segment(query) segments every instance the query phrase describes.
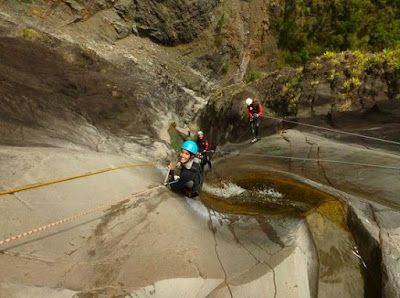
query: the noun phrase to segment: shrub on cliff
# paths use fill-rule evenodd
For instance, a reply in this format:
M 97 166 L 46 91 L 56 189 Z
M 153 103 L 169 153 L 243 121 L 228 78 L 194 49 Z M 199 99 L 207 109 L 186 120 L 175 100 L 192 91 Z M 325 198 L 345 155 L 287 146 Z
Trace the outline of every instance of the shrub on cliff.
M 400 47 L 400 2 L 395 0 L 382 1 L 377 0 L 287 0 L 279 17 L 275 21 L 274 28 L 278 37 L 279 46 L 282 51 L 285 62 L 290 64 L 303 63 L 311 57 L 319 55 L 327 51 L 339 52 L 347 50 L 362 49 L 370 51 L 380 51 L 386 48 L 393 49 Z

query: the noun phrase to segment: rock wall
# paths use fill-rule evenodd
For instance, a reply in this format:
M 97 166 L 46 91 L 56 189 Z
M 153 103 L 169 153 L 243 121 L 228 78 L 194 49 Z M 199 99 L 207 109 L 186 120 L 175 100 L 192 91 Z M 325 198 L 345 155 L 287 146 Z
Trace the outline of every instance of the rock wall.
M 289 67 L 268 74 L 247 84 L 231 86 L 227 88 L 221 88 L 210 101 L 201 121 L 202 125 L 209 129 L 214 143 L 241 140 L 241 136 L 249 129 L 245 101 L 247 97 L 257 98 L 264 108 L 264 112 L 279 118 L 287 117 L 298 118 L 325 126 L 345 128 L 349 130 L 353 129 L 366 130 L 374 123 L 378 128 L 372 131 L 365 131 L 365 134 L 382 138 L 384 136 L 394 141 L 400 140 L 394 128 L 394 124 L 400 119 L 400 87 L 399 52 L 394 51 L 390 53 L 365 54 L 357 52 L 332 53 L 319 57 L 302 67 L 296 69 Z M 262 124 L 264 131 L 268 128 L 273 130 L 280 124 L 276 121 L 270 121 L 263 119 Z M 214 127 L 222 127 L 219 123 L 225 121 L 231 134 L 224 131 L 212 129 Z
M 88 148 L 98 151 L 134 153 L 140 152 L 153 157 L 164 157 L 171 152 L 166 143 L 163 134 L 168 129 L 168 122 L 176 118 L 183 122 L 192 120 L 192 106 L 199 103 L 195 98 L 169 80 L 159 79 L 157 75 L 146 73 L 131 61 L 125 59 L 123 67 L 115 65 L 97 55 L 94 51 L 51 37 L 43 32 L 15 27 L 10 28 L 10 24 L 3 23 L 1 27 L 0 70 L 2 100 L 0 104 L 1 143 L 7 145 L 30 146 L 50 146 L 74 148 Z M 176 114 L 169 118 L 169 113 Z
M 171 0 L 158 1 L 152 0 L 135 1 L 136 10 L 135 19 L 139 33 L 150 37 L 156 41 L 165 44 L 175 44 L 181 42 L 189 42 L 195 38 L 200 32 L 210 24 L 212 11 L 217 5 L 220 0 L 193 0 L 195 1 Z
M 124 38 L 132 33 L 150 37 L 156 41 L 165 44 L 176 44 L 182 42 L 189 42 L 195 38 L 202 30 L 210 24 L 212 12 L 219 2 L 218 0 L 209 0 L 179 1 L 169 0 L 165 1 L 145 0 L 138 1 L 130 0 L 119 0 L 115 1 L 99 0 L 84 1 L 80 0 L 44 1 L 5 1 L 3 4 L 7 10 L 18 11 L 23 18 L 25 13 L 32 13 L 31 20 L 38 25 L 47 26 L 60 26 L 73 23 L 84 22 L 100 13 L 101 14 L 105 25 L 110 25 L 114 28 L 117 39 Z

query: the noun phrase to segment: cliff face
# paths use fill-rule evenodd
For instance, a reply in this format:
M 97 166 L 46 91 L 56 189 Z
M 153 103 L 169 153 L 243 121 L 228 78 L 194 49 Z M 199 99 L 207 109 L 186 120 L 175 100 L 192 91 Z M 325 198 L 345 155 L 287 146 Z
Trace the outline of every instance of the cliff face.
M 153 157 L 162 157 L 171 152 L 166 145 L 170 141 L 167 131 L 171 122 L 185 127 L 194 120 L 195 112 L 205 103 L 196 93 L 203 85 L 206 93 L 209 86 L 200 73 L 196 73 L 175 53 L 169 53 L 161 47 L 142 37 L 147 36 L 160 43 L 171 44 L 190 41 L 209 24 L 216 1 L 128 1 L 69 1 L 3 1 L 0 5 L 0 37 L 2 41 L 0 69 L 3 84 L 0 88 L 3 99 L 0 105 L 2 143 L 9 145 L 31 145 L 86 148 L 132 154 L 138 151 Z M 141 145 L 149 146 L 148 150 L 142 150 Z
M 67 82 L 68 90 L 60 95 L 75 98 L 76 110 L 90 110 L 90 123 L 96 127 L 100 123 L 114 134 L 131 135 L 138 132 L 169 142 L 167 129 L 173 121 L 180 127 L 207 130 L 213 144 L 228 141 L 235 141 L 247 136 L 248 125 L 243 100 L 249 96 L 257 97 L 270 113 L 276 116 L 295 116 L 321 120 L 328 125 L 341 125 L 341 119 L 355 115 L 361 119 L 395 121 L 398 117 L 399 78 L 398 53 L 364 54 L 360 52 L 347 52 L 322 56 L 297 69 L 288 67 L 278 70 L 279 60 L 277 45 L 272 33 L 272 21 L 283 12 L 279 4 L 264 0 L 246 1 L 159 1 L 145 0 L 95 1 L 69 0 L 65 1 L 6 1 L 2 2 L 3 37 L 8 37 L 7 42 L 20 45 L 16 49 L 18 55 L 35 57 L 37 51 L 53 53 L 61 63 L 52 63 L 40 58 L 28 71 L 19 65 L 18 60 L 4 50 L 4 66 L 38 79 L 47 80 L 47 73 L 58 73 L 60 81 Z M 32 37 L 25 27 L 33 27 L 49 33 L 52 40 Z M 72 51 L 90 58 L 72 58 L 75 54 L 66 54 L 63 48 L 74 48 L 73 44 L 80 44 Z M 18 76 L 13 76 L 14 83 L 32 85 L 29 80 L 21 81 Z M 101 100 L 96 101 L 80 100 L 92 93 Z M 52 94 L 58 94 L 61 89 L 50 86 Z M 33 96 L 33 101 L 40 101 L 40 96 Z M 45 71 L 37 71 L 47 63 Z M 264 123 L 264 127 L 272 127 L 272 123 Z M 111 67 L 113 74 L 108 73 L 107 67 Z M 77 68 L 70 66 L 78 61 Z M 202 110 L 208 99 L 208 107 Z M 9 113 L 6 107 L 2 115 Z M 143 115 L 150 116 L 150 122 Z
M 219 0 L 197 0 L 193 1 L 173 0 L 156 1 L 148 0 L 146 1 L 135 1 L 135 8 L 136 12 L 134 17 L 139 33 L 152 38 L 164 44 L 175 44 L 179 42 L 190 42 L 204 29 L 210 24 L 211 19 L 211 15 Z
M 310 121 L 320 125 L 359 131 L 370 136 L 383 137 L 399 141 L 397 132 L 400 115 L 400 53 L 395 51 L 370 54 L 349 51 L 337 54 L 333 53 L 328 53 L 311 61 L 304 66 L 296 69 L 289 67 L 268 74 L 261 78 L 240 87 L 236 86 L 220 89 L 208 104 L 207 116 L 203 120 L 204 126 L 211 130 L 217 143 L 221 142 L 241 140 L 243 135 L 248 138 L 250 134 L 245 132 L 248 128 L 245 100 L 248 96 L 258 98 L 268 114 L 279 118 L 288 117 L 292 119 L 301 118 L 305 121 Z M 264 119 L 262 125 L 264 129 L 280 127 L 278 122 Z M 221 127 L 223 119 L 229 119 L 228 123 L 229 133 L 222 132 L 212 127 Z M 370 126 L 376 126 L 374 130 L 370 130 Z
M 252 3 L 235 0 L 229 3 L 203 0 L 193 1 L 95 1 L 69 0 L 65 1 L 2 1 L 1 6 L 1 37 L 3 41 L 1 65 L 4 84 L 1 88 L 5 99 L 0 105 L 3 125 L 2 133 L 4 144 L 86 147 L 101 151 L 103 147 L 113 151 L 135 151 L 142 144 L 159 143 L 154 155 L 158 155 L 170 141 L 168 129 L 172 123 L 184 129 L 198 129 L 197 118 L 205 104 L 207 97 L 222 85 L 241 81 L 251 67 L 273 69 L 277 66 L 266 58 L 275 56 L 275 51 L 266 51 L 267 47 L 274 48 L 274 43 L 268 34 L 269 1 L 259 0 Z M 62 135 L 58 135 L 56 121 L 67 131 Z
M 363 296 L 359 256 L 352 242 L 346 241 L 353 264 L 334 253 L 338 249 L 320 237 L 312 238 L 310 225 L 316 224 L 315 235 L 330 225 L 334 234 L 326 234 L 327 239 L 337 239 L 345 231 L 332 226 L 340 216 L 338 228 L 344 221 L 344 213 L 326 212 L 326 220 L 320 217 L 331 204 L 319 209 L 317 217 L 308 215 L 307 224 L 297 217 L 287 220 L 246 216 L 244 221 L 235 215 L 230 219 L 202 207 L 199 200 L 186 200 L 168 191 L 142 197 L 128 206 L 127 199 L 115 206 L 116 200 L 145 188 L 149 190 L 163 181 L 166 162 L 177 160 L 170 143 L 181 144 L 187 132 L 202 129 L 211 143 L 211 149 L 226 142 L 246 142 L 221 146 L 223 151 L 233 153 L 214 163 L 213 172 L 217 193 L 222 193 L 231 176 L 277 169 L 314 188 L 317 182 L 331 187 L 318 186 L 319 191 L 341 197 L 341 204 L 351 203 L 348 217 L 367 267 L 377 271 L 365 281 L 375 280 L 377 296 L 385 289 L 388 298 L 399 292 L 398 271 L 400 229 L 398 212 L 387 209 L 386 205 L 398 208 L 398 169 L 389 167 L 400 163 L 388 144 L 377 150 L 380 145 L 333 133 L 300 129 L 277 134 L 287 127 L 284 123 L 263 118 L 260 129 L 263 140 L 251 145 L 245 98 L 254 96 L 260 101 L 266 114 L 372 136 L 400 141 L 400 81 L 399 52 L 384 52 L 373 55 L 358 52 L 328 53 L 298 68 L 287 67 L 280 70 L 277 44 L 271 32 L 271 18 L 280 13 L 280 7 L 267 0 L 193 1 L 151 0 L 132 1 L 34 0 L 3 0 L 0 5 L 0 134 L 1 190 L 129 163 L 139 163 L 146 157 L 159 167 L 126 171 L 114 176 L 101 176 L 95 180 L 75 180 L 76 184 L 59 184 L 42 192 L 12 193 L 6 199 L 0 240 L 73 214 L 107 201 L 115 207 L 90 222 L 12 246 L 15 255 L 0 254 L 5 279 L 0 281 L 0 296 L 12 296 L 16 293 L 50 293 L 64 289 L 67 296 L 92 295 L 120 296 L 127 295 L 160 296 L 182 296 L 192 293 L 200 297 L 239 296 L 252 292 L 259 296 L 279 294 L 286 297 L 344 296 L 345 286 L 358 287 L 345 293 L 350 297 Z M 261 193 L 270 192 L 268 184 L 258 189 L 255 179 L 247 199 L 250 205 Z M 269 152 L 281 157 L 306 157 L 319 163 L 265 159 Z M 344 270 L 329 276 L 321 274 L 332 270 L 332 263 L 357 275 L 357 279 L 351 279 Z M 386 204 L 379 207 L 346 195 L 338 190 Z M 339 166 L 323 162 L 324 158 L 349 163 L 351 167 Z M 378 166 L 371 170 L 358 166 L 357 161 L 370 162 Z M 152 263 L 161 270 L 147 270 Z M 54 261 L 42 256 L 54 256 Z M 356 211 L 362 205 L 362 214 Z
M 33 42 L 25 38 L 11 38 L 4 35 L 0 37 L 2 46 L 0 50 L 1 61 L 0 68 L 2 102 L 0 106 L 1 135 L 2 143 L 8 145 L 74 147 L 88 147 L 94 150 L 121 150 L 117 144 L 111 144 L 107 138 L 115 140 L 117 136 L 123 138 L 130 135 L 146 135 L 151 139 L 158 137 L 146 120 L 146 103 L 141 103 L 136 92 L 144 86 L 151 87 L 145 82 L 150 79 L 143 75 L 139 78 L 129 76 L 92 52 L 80 48 L 51 38 L 41 33 L 40 40 Z
M 133 36 L 148 37 L 158 44 L 171 46 L 181 45 L 174 49 L 178 55 L 183 55 L 189 58 L 190 66 L 208 76 L 213 80 L 221 80 L 223 84 L 241 81 L 249 70 L 262 71 L 274 70 L 278 65 L 277 46 L 271 30 L 272 19 L 279 15 L 281 10 L 279 4 L 266 0 L 256 0 L 251 2 L 239 0 L 226 1 L 212 0 L 175 1 L 169 0 L 160 1 L 150 0 L 136 1 L 130 0 L 108 1 L 95 0 L 87 1 L 80 0 L 36 1 L 17 1 L 5 0 L 0 5 L 3 13 L 14 18 L 18 24 L 33 27 L 70 40 L 88 43 L 98 41 L 113 43 Z M 78 39 L 79 34 L 83 36 L 84 41 Z
M 201 100 L 159 72 L 154 73 L 148 72 L 132 60 L 118 56 L 119 62 L 115 64 L 97 55 L 94 51 L 53 37 L 43 32 L 30 29 L 22 29 L 12 23 L 2 22 L 0 26 L 0 78 L 1 82 L 0 89 L 1 98 L 0 107 L 0 127 L 1 144 L 6 145 L 31 146 L 51 146 L 77 149 L 84 148 L 97 151 L 120 152 L 128 154 L 142 154 L 156 158 L 163 158 L 171 152 L 166 142 L 169 142 L 167 131 L 169 124 L 174 121 L 181 125 L 192 121 L 196 105 L 202 106 Z
M 3 5 L 7 7 L 7 10 L 17 12 L 21 14 L 31 15 L 33 20 L 38 24 L 49 27 L 54 26 L 64 26 L 67 24 L 84 22 L 94 17 L 98 13 L 103 19 L 104 23 L 109 23 L 115 30 L 116 38 L 123 38 L 131 34 L 137 34 L 150 37 L 158 42 L 166 44 L 175 44 L 181 42 L 189 42 L 195 38 L 203 29 L 209 25 L 212 13 L 217 4 L 218 0 L 207 0 L 181 1 L 168 0 L 164 1 L 146 0 L 139 1 L 129 0 L 108 1 L 106 0 L 93 0 L 89 1 L 79 0 L 65 0 L 63 1 L 5 1 Z

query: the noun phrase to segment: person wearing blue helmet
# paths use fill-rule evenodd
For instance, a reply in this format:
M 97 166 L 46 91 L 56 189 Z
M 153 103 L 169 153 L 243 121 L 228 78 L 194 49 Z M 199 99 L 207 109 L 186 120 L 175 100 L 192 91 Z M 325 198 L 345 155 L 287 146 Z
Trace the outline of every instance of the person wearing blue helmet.
M 183 143 L 181 147 L 181 151 L 179 157 L 179 162 L 177 163 L 177 167 L 180 168 L 180 174 L 179 179 L 175 179 L 174 165 L 171 162 L 168 166 L 169 172 L 169 183 L 171 190 L 184 193 L 187 197 L 193 197 L 197 196 L 201 185 L 202 180 L 202 176 L 198 159 L 196 157 L 198 150 L 198 146 L 194 141 L 188 140 Z

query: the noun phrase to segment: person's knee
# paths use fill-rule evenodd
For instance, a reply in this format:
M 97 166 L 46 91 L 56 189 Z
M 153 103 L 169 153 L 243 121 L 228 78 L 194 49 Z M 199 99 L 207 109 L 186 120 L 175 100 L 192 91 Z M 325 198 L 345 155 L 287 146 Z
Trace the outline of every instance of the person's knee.
M 194 181 L 190 181 L 185 184 L 185 188 L 189 189 L 189 190 L 193 188 L 194 186 Z

